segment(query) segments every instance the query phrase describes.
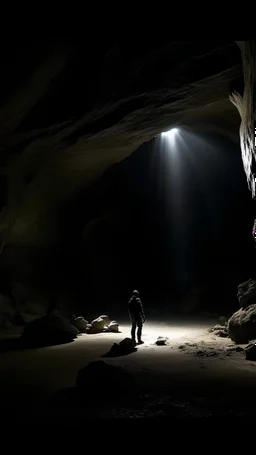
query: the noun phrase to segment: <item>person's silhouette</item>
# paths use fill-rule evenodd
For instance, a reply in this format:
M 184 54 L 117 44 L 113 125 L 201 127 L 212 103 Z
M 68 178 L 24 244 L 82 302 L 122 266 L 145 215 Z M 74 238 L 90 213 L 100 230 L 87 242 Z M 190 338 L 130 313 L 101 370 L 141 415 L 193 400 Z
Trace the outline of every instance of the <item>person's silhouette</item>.
M 128 310 L 130 319 L 131 319 L 132 324 L 131 331 L 131 337 L 134 342 L 136 342 L 136 327 L 137 329 L 137 334 L 138 344 L 142 344 L 143 342 L 141 339 L 143 322 L 144 324 L 145 320 L 145 316 L 142 303 L 139 297 L 139 292 L 136 290 L 134 290 L 130 299 L 129 300 Z

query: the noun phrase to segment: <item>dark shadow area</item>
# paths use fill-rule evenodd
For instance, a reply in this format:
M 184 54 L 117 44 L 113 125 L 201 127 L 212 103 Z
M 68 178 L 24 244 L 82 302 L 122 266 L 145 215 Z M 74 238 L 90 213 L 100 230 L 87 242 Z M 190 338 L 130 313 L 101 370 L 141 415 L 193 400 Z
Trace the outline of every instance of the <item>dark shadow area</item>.
M 21 336 L 21 342 L 25 348 L 36 348 L 57 345 L 69 343 L 73 341 L 77 336 L 79 334 L 79 330 L 70 323 L 68 319 L 59 314 L 50 314 L 34 320 L 25 325 L 24 330 Z
M 27 350 L 43 348 L 54 346 L 58 346 L 72 343 L 75 340 L 58 341 L 57 338 L 54 342 L 54 340 L 50 341 L 42 341 L 31 343 L 26 344 L 26 343 L 21 341 L 21 345 L 23 350 Z
M 88 420 L 109 418 L 114 419 L 139 419 L 160 420 L 179 419 L 199 419 L 206 418 L 210 420 L 224 418 L 246 421 L 249 418 L 256 417 L 256 401 L 251 388 L 246 392 L 238 387 L 228 387 L 223 384 L 219 384 L 219 388 L 213 387 L 208 383 L 208 392 L 193 384 L 189 387 L 184 388 L 183 383 L 182 386 L 175 386 L 163 389 L 139 388 L 128 395 L 116 396 L 112 398 L 107 394 L 98 393 L 93 397 L 88 394 L 85 396 L 75 387 L 64 389 L 55 394 L 49 402 L 45 411 L 45 415 L 51 419 L 55 416 L 67 416 L 72 410 L 75 414 L 72 417 L 72 423 L 78 423 L 80 419 Z
M 71 343 L 75 340 L 71 340 L 63 341 L 61 342 L 57 340 L 53 340 L 50 342 L 36 341 L 35 339 L 34 343 L 30 342 L 31 343 L 26 343 L 22 338 L 18 338 L 16 337 L 14 338 L 4 339 L 0 339 L 0 353 L 3 353 L 11 351 L 22 351 L 26 350 L 42 348 L 46 347 L 62 345 Z
M 2 353 L 10 351 L 14 351 L 23 350 L 25 349 L 23 345 L 22 344 L 21 339 L 18 337 L 14 337 L 16 338 L 0 339 L 0 353 Z

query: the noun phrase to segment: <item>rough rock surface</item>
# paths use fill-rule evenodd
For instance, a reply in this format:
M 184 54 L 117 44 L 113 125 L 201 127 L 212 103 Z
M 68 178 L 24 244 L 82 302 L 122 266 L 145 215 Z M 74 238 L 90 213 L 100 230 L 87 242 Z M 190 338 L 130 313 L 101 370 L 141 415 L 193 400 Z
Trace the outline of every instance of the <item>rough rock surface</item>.
M 220 330 L 224 330 L 225 328 L 225 326 L 223 325 L 217 324 L 213 327 L 212 327 L 208 330 L 210 333 L 213 332 Z
M 114 332 L 118 332 L 119 325 L 116 320 L 111 322 L 110 318 L 106 315 L 103 315 L 95 319 L 89 324 L 87 323 L 86 329 L 86 333 L 90 333 L 94 334 L 96 333 L 113 331 Z
M 216 346 L 216 343 L 214 341 L 208 342 L 201 341 L 200 343 L 195 343 L 187 342 L 179 346 L 179 349 L 185 353 L 188 354 L 199 357 L 218 357 L 223 359 L 229 356 L 233 356 L 233 355 L 237 356 L 241 354 L 244 350 L 239 346 L 231 344 L 227 345 L 228 344 L 223 344 L 223 346 Z
M 228 332 L 227 325 L 220 325 L 218 324 L 208 330 L 210 333 L 214 333 L 214 335 L 222 337 L 227 337 L 229 336 Z
M 90 333 L 99 333 L 103 331 L 105 325 L 105 321 L 101 317 L 97 317 L 99 318 L 94 319 L 91 323 Z
M 242 308 L 246 308 L 248 306 L 252 304 L 256 304 L 256 280 L 255 280 L 251 278 L 245 282 L 241 283 L 238 287 L 238 291 L 237 295 L 239 303 Z
M 111 322 L 108 326 L 110 331 L 113 332 L 118 332 L 119 330 L 119 325 L 117 321 L 111 321 Z
M 113 396 L 124 394 L 131 390 L 134 386 L 134 378 L 123 368 L 106 364 L 104 361 L 97 361 L 89 364 L 78 372 L 76 383 L 77 387 L 89 395 L 93 393 L 100 398 L 101 394 Z
M 252 304 L 245 308 L 246 309 L 241 308 L 236 312 L 232 315 L 228 322 L 228 331 L 230 338 L 234 341 L 239 344 L 247 343 L 251 340 L 256 339 L 256 304 Z
M 52 315 L 43 317 L 30 322 L 25 326 L 21 339 L 22 344 L 27 347 L 40 347 L 71 342 L 76 338 L 79 332 L 67 319 L 59 315 L 52 314 Z
M 104 326 L 109 326 L 109 325 L 111 321 L 111 319 L 106 315 L 102 315 L 98 317 L 104 320 Z
M 110 351 L 105 354 L 101 357 L 117 357 L 127 355 L 137 351 L 136 346 L 136 342 L 135 342 L 130 338 L 124 338 L 126 339 L 122 340 L 119 344 L 115 343 L 111 346 Z
M 79 332 L 84 333 L 86 332 L 87 324 L 88 326 L 88 321 L 87 321 L 81 316 L 71 319 L 71 324 L 79 330 Z

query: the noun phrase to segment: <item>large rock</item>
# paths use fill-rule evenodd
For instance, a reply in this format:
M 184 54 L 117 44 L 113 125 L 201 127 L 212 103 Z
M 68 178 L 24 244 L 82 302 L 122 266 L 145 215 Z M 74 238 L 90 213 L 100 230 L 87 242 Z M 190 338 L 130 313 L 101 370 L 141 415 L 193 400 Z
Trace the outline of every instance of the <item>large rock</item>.
M 111 321 L 109 325 L 108 326 L 110 331 L 113 332 L 118 332 L 119 330 L 119 325 L 117 321 Z
M 99 318 L 104 320 L 104 326 L 108 326 L 110 324 L 111 320 L 107 315 L 102 315 L 100 316 L 99 317 Z
M 81 316 L 74 318 L 71 320 L 71 324 L 79 330 L 79 332 L 84 333 L 85 333 L 87 328 L 88 322 Z
M 106 315 L 101 315 L 101 316 L 95 319 L 90 323 L 92 324 L 87 324 L 86 331 L 88 333 L 94 334 L 97 333 L 109 331 L 114 332 L 118 332 L 119 328 L 119 324 L 115 321 L 111 321 L 109 317 Z
M 253 304 L 243 309 L 243 308 L 234 313 L 231 317 L 228 322 L 228 331 L 230 338 L 234 341 L 239 344 L 247 343 L 251 340 L 256 339 L 256 304 Z
M 255 280 L 251 278 L 245 282 L 241 283 L 238 287 L 238 291 L 237 295 L 239 303 L 242 308 L 246 308 L 248 306 L 252 304 L 256 304 L 256 280 Z
M 93 394 L 103 397 L 107 395 L 114 396 L 125 394 L 134 388 L 134 380 L 128 371 L 123 368 L 106 364 L 104 361 L 97 361 L 89 364 L 78 372 L 76 383 L 76 385 L 81 391 L 89 396 Z
M 89 325 L 88 323 L 87 329 L 87 333 L 98 333 L 102 332 L 106 324 L 105 323 L 104 319 L 100 317 L 98 317 L 91 322 L 89 331 L 88 332 Z
M 101 357 L 115 357 L 124 356 L 132 353 L 137 351 L 136 346 L 136 342 L 134 341 L 130 338 L 124 338 L 119 344 L 115 343 L 111 346 L 110 351 L 105 354 Z
M 25 347 L 40 347 L 53 345 L 67 343 L 72 341 L 78 336 L 79 330 L 72 325 L 67 319 L 61 316 L 56 314 L 45 316 L 28 323 L 25 327 L 22 335 L 21 340 Z

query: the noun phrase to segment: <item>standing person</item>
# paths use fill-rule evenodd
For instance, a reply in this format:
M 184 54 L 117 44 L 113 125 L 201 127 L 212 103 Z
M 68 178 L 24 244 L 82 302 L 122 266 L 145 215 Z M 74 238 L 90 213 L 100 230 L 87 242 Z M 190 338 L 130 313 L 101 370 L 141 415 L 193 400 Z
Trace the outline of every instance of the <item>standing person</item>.
M 139 292 L 136 290 L 134 290 L 131 297 L 129 301 L 128 309 L 129 315 L 130 318 L 132 323 L 131 332 L 131 336 L 133 341 L 136 342 L 135 333 L 137 327 L 137 334 L 138 344 L 143 344 L 143 341 L 141 340 L 142 330 L 143 323 L 145 322 L 145 316 L 142 303 L 139 297 Z

